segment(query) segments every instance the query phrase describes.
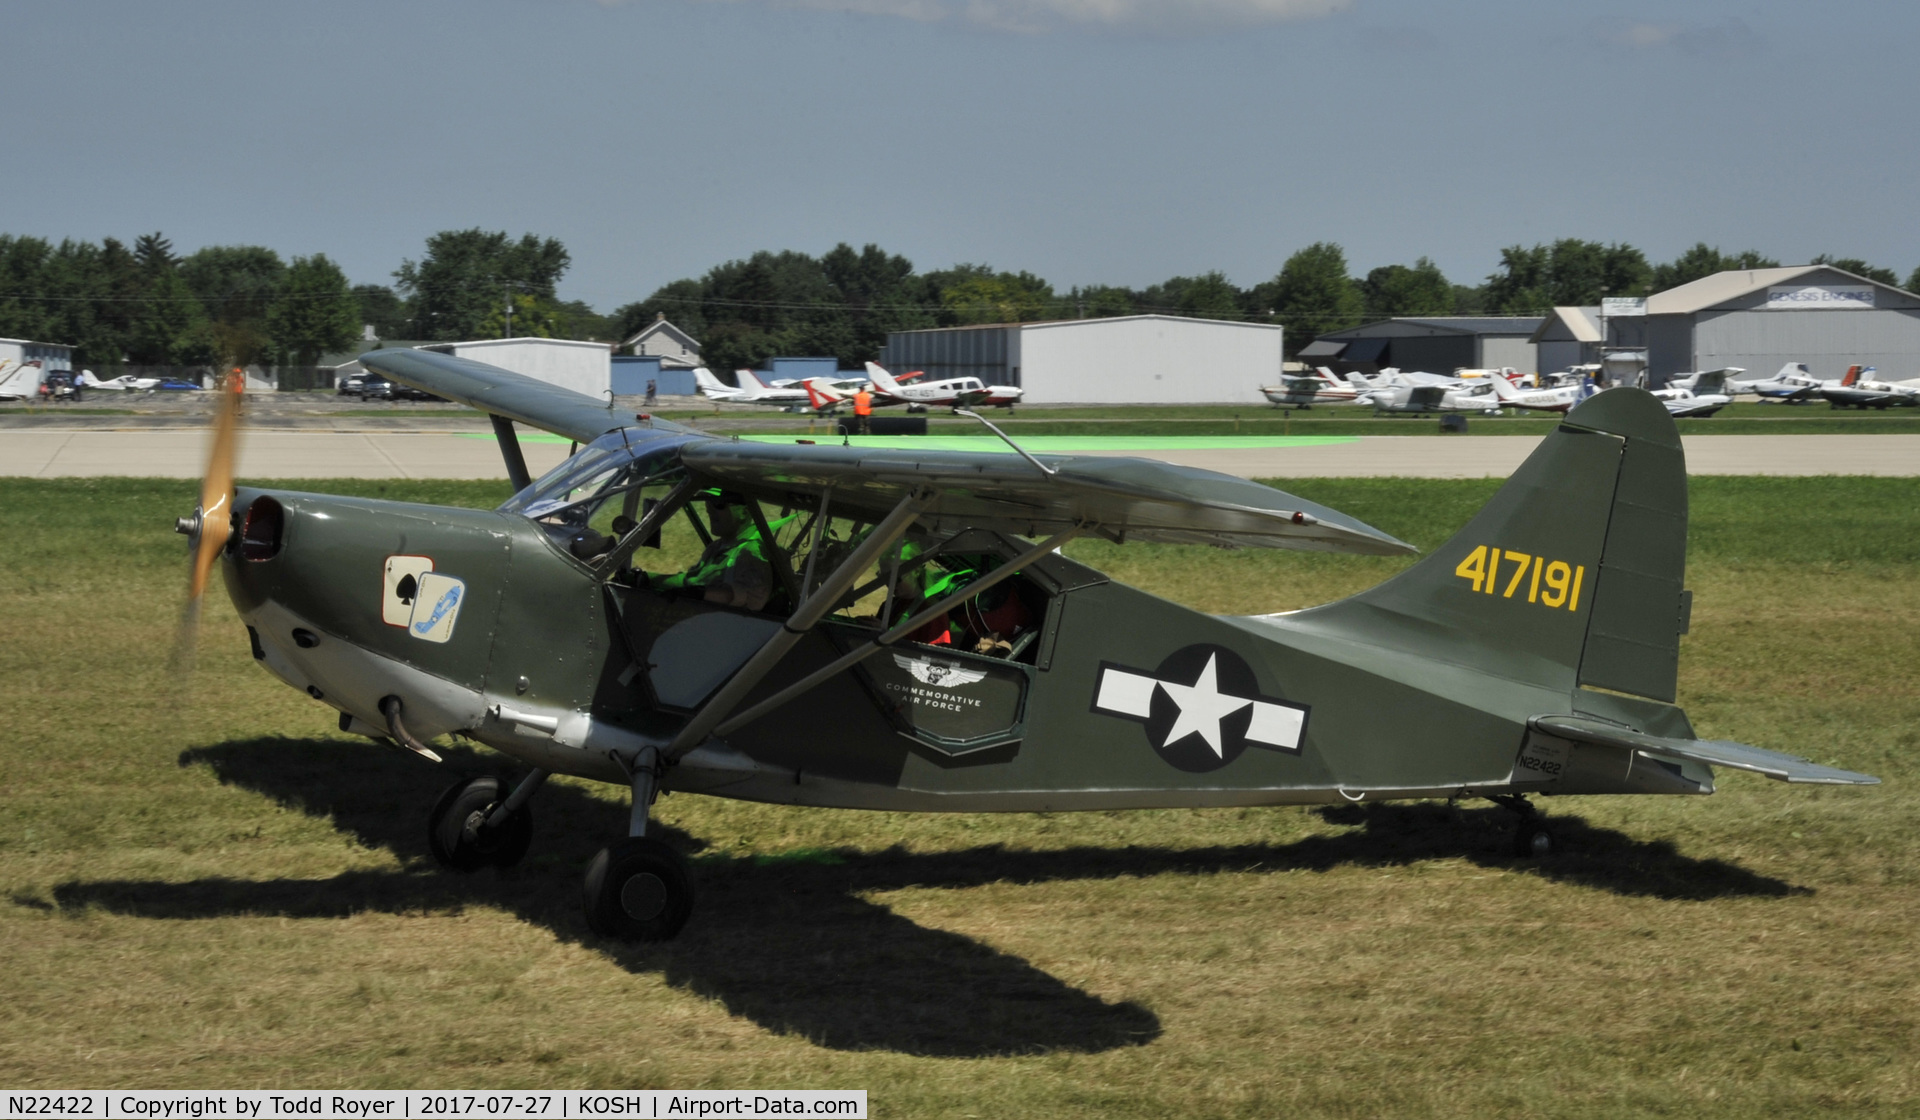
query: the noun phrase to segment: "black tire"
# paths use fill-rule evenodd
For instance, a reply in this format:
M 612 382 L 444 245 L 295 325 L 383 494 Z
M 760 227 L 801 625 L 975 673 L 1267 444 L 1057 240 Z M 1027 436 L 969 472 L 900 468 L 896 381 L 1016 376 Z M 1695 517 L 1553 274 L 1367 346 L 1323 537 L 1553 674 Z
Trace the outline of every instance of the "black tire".
M 441 795 L 430 814 L 428 825 L 429 847 L 436 861 L 453 871 L 468 872 L 488 866 L 503 868 L 517 864 L 530 847 L 532 826 L 530 806 L 524 805 L 499 827 L 486 826 L 486 818 L 506 795 L 506 788 L 498 778 L 481 777 L 453 785 Z
M 693 880 L 682 857 L 655 839 L 630 837 L 598 852 L 590 864 L 585 879 L 584 905 L 588 924 L 594 932 L 604 937 L 634 941 L 665 941 L 677 935 L 690 916 L 695 898 Z
M 1516 831 L 1513 854 L 1518 858 L 1524 859 L 1543 858 L 1552 854 L 1554 841 L 1551 831 L 1543 825 L 1536 823 L 1523 823 Z

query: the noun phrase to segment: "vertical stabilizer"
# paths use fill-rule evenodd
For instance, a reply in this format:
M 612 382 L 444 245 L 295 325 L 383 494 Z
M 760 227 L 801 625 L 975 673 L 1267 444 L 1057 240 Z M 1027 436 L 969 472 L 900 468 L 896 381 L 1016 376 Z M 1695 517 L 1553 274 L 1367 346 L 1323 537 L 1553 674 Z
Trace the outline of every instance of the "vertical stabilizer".
M 881 391 L 894 396 L 901 396 L 901 387 L 888 371 L 877 363 L 870 361 L 865 364 L 866 371 L 873 385 Z
M 1618 388 L 1599 393 L 1576 407 L 1462 531 L 1404 574 L 1349 599 L 1293 616 L 1309 626 L 1322 620 L 1370 643 L 1404 648 L 1435 660 L 1471 665 L 1504 676 L 1559 689 L 1588 685 L 1665 701 L 1674 699 L 1680 635 L 1685 625 L 1684 575 L 1687 507 L 1684 459 L 1675 424 L 1659 401 L 1640 389 Z

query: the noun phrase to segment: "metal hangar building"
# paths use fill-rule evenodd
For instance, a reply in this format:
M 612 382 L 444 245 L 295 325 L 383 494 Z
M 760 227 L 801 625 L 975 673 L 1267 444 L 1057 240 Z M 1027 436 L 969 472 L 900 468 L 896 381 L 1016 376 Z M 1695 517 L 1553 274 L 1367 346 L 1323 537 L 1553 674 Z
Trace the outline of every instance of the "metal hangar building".
M 890 333 L 879 361 L 894 374 L 923 370 L 929 380 L 973 376 L 987 383 L 1023 387 L 1023 403 L 1265 403 L 1260 387 L 1278 383 L 1282 374 L 1282 328 L 1277 325 L 1154 315 L 938 328 Z
M 1375 373 L 1385 368 L 1448 374 L 1455 370 L 1510 367 L 1527 374 L 1535 371 L 1539 360 L 1532 336 L 1543 323 L 1540 317 L 1488 316 L 1399 317 L 1322 334 L 1299 352 L 1299 359 L 1309 365 L 1328 365 L 1340 372 Z
M 1736 366 L 1760 376 L 1770 376 L 1786 362 L 1804 362 L 1816 377 L 1839 378 L 1851 364 L 1875 365 L 1884 380 L 1903 380 L 1920 374 L 1920 296 L 1826 265 L 1721 272 L 1650 296 L 1644 309 L 1650 383 L 1658 385 L 1674 374 Z

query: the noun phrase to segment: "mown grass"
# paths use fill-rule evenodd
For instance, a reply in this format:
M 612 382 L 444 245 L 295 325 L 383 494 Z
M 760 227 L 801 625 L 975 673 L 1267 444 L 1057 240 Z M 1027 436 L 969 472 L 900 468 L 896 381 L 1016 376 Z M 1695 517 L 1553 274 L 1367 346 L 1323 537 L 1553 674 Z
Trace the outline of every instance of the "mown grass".
M 519 870 L 458 878 L 433 869 L 422 837 L 423 808 L 456 771 L 485 772 L 499 762 L 456 749 L 440 768 L 333 733 L 331 712 L 259 671 L 227 606 L 212 602 L 195 675 L 183 687 L 166 674 L 183 564 L 169 520 L 192 503 L 191 482 L 0 481 L 0 720 L 0 922 L 10 981 L 0 1015 L 0 1083 L 16 1086 L 836 1086 L 869 1088 L 876 1116 L 1911 1116 L 1920 1108 L 1920 883 L 1913 759 L 1920 744 L 1920 503 L 1909 479 L 1694 479 L 1694 629 L 1684 648 L 1682 698 L 1703 734 L 1740 738 L 1880 774 L 1876 790 L 1817 790 L 1724 773 L 1714 798 L 1553 801 L 1564 853 L 1535 864 L 1508 859 L 1503 815 L 1476 805 L 1024 815 L 919 816 L 773 808 L 690 796 L 663 799 L 658 818 L 697 862 L 702 901 L 679 942 L 640 949 L 594 940 L 577 913 L 580 866 L 625 820 L 620 791 L 557 782 L 540 795 L 534 852 Z M 1322 601 L 1391 575 L 1399 561 L 1079 542 L 1074 554 L 1148 589 L 1211 611 L 1267 611 Z M 1465 520 L 1496 485 L 1483 481 L 1291 480 L 1286 486 L 1429 548 Z M 503 484 L 331 482 L 306 488 L 491 506 Z

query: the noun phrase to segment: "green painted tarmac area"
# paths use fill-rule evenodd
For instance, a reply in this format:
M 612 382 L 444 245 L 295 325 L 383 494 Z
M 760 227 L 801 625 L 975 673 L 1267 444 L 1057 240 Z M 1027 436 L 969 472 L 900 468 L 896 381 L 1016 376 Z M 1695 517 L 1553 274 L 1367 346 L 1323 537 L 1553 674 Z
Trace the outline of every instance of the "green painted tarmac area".
M 1253 435 L 1232 436 L 1126 435 L 1036 435 L 1017 438 L 1020 446 L 1032 452 L 1045 453 L 1232 449 L 1236 450 L 1325 446 L 1356 442 L 1356 436 L 1275 436 Z M 922 436 L 853 436 L 846 439 L 853 446 L 977 452 L 1012 452 L 1005 442 L 991 435 L 930 435 Z M 743 440 L 774 444 L 794 442 L 808 437 L 757 434 L 739 436 Z M 840 436 L 821 436 L 811 442 L 839 443 Z

